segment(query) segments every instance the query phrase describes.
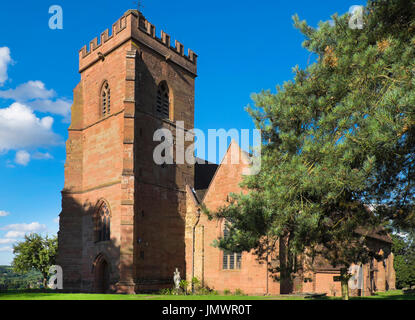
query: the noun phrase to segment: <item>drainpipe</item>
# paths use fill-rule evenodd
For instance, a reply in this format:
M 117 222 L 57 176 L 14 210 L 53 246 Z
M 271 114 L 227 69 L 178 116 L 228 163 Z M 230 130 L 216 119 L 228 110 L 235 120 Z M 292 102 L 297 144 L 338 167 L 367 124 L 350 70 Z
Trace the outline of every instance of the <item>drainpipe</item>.
M 194 292 L 194 286 L 193 281 L 192 281 L 195 275 L 195 236 L 196 228 L 200 220 L 200 209 L 197 209 L 197 219 L 195 224 L 193 227 L 193 237 L 192 242 L 193 240 L 192 251 L 192 280 L 191 278 L 192 284 L 192 292 Z
M 266 272 L 266 294 L 268 297 L 269 293 L 269 252 L 267 248 L 267 255 Z
M 204 237 L 205 233 L 204 230 L 204 226 L 202 226 L 202 276 L 201 274 L 202 280 L 201 278 L 202 283 L 202 287 L 204 287 L 204 262 L 205 256 L 204 241 Z

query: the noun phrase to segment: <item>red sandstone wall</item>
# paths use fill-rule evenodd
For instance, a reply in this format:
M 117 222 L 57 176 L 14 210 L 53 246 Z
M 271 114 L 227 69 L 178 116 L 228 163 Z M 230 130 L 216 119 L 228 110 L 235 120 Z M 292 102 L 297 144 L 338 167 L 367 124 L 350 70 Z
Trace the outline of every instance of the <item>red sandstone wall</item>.
M 136 75 L 138 92 L 136 115 L 136 146 L 137 152 L 135 161 L 136 185 L 137 190 L 135 198 L 136 208 L 136 239 L 141 241 L 136 248 L 136 272 L 140 290 L 171 287 L 173 274 L 176 267 L 183 275 L 185 271 L 185 246 L 184 241 L 186 206 L 185 190 L 186 184 L 192 184 L 194 177 L 194 168 L 189 164 L 160 166 L 153 161 L 153 151 L 160 142 L 153 142 L 153 136 L 155 131 L 161 128 L 169 129 L 176 138 L 176 127 L 174 122 L 183 120 L 186 130 L 194 128 L 194 76 L 182 68 L 169 62 L 163 57 L 142 45 L 134 43 L 141 53 Z M 169 87 L 171 100 L 170 107 L 170 120 L 161 120 L 155 116 L 155 104 L 158 85 L 162 81 L 166 81 Z M 192 142 L 185 142 L 186 149 Z
M 239 289 L 248 294 L 262 295 L 266 293 L 268 285 L 268 293 L 273 294 L 279 294 L 280 290 L 279 283 L 267 276 L 267 271 L 266 264 L 259 264 L 256 259 L 256 256 L 250 253 L 243 253 L 242 258 L 242 268 L 239 270 L 222 270 L 222 263 L 223 252 L 212 246 L 213 241 L 222 235 L 222 223 L 216 220 L 209 221 L 203 212 L 196 230 L 196 238 L 195 275 L 199 280 L 203 280 L 205 286 L 219 291 L 223 291 L 227 289 L 233 291 Z M 247 167 L 244 163 L 237 165 L 231 164 L 231 154 L 240 152 L 239 148 L 236 144 L 232 144 L 224 159 L 222 164 L 219 168 L 205 197 L 204 203 L 209 210 L 213 212 L 226 204 L 227 196 L 231 193 L 237 193 L 242 191 L 238 184 L 241 182 L 243 169 Z M 191 227 L 188 225 L 187 247 L 190 252 L 192 248 Z M 192 274 L 191 269 L 191 261 L 192 255 L 188 253 L 187 256 L 188 277 Z M 201 256 L 204 250 L 204 258 Z M 189 219 L 190 224 L 193 220 Z
M 81 81 L 74 92 L 74 104 L 72 108 L 72 119 L 67 146 L 67 157 L 59 239 L 59 261 L 64 269 L 64 282 L 73 289 L 89 291 L 94 289 L 94 260 L 98 254 L 103 254 L 110 265 L 111 281 L 119 292 L 133 292 L 134 282 L 169 283 L 175 267 L 185 270 L 184 246 L 185 184 L 193 182 L 193 167 L 188 165 L 174 166 L 162 168 L 153 163 L 153 135 L 155 130 L 163 127 L 174 129 L 173 121 L 184 121 L 186 129 L 194 128 L 194 79 L 196 75 L 196 56 L 190 49 L 187 57 L 184 53 L 183 46 L 176 41 L 176 48 L 170 47 L 170 39 L 164 32 L 161 40 L 156 37 L 154 27 L 135 12 L 129 11 L 113 25 L 111 37 L 107 30 L 101 35 L 99 44 L 96 38 L 91 42 L 89 50 L 85 47 L 79 52 Z M 94 243 L 93 215 L 99 199 L 105 199 L 109 204 L 111 211 L 111 241 L 106 243 Z M 167 81 L 171 92 L 171 117 L 166 122 L 156 118 L 154 113 L 157 87 L 161 80 Z M 101 119 L 100 92 L 104 80 L 108 81 L 111 91 L 111 116 Z
M 316 273 L 315 276 L 315 291 L 313 292 L 320 293 L 327 293 L 327 295 L 332 296 L 341 296 L 341 283 L 339 282 L 334 282 L 333 277 L 338 276 L 339 276 L 339 273 Z
M 87 291 L 93 290 L 93 272 L 92 265 L 96 257 L 100 253 L 107 255 L 112 271 L 112 279 L 114 283 L 119 279 L 119 262 L 121 235 L 120 229 L 121 217 L 121 177 L 123 169 L 124 107 L 125 93 L 126 61 L 125 56 L 130 47 L 127 43 L 102 61 L 98 62 L 91 68 L 85 70 L 81 75 L 81 82 L 77 89 L 82 88 L 82 98 L 74 104 L 72 124 L 69 130 L 64 197 L 77 201 L 73 206 L 67 205 L 71 200 L 63 201 L 60 234 L 60 255 L 65 257 L 62 263 L 65 275 L 65 268 L 71 269 L 76 264 L 83 279 L 79 289 Z M 108 201 L 111 211 L 111 242 L 95 244 L 93 222 L 93 215 L 96 205 L 101 198 Z M 105 80 L 109 83 L 111 91 L 111 115 L 102 119 L 100 112 L 100 92 L 102 85 Z M 65 252 L 66 248 L 76 244 L 77 248 L 76 254 L 71 255 Z M 76 224 L 81 228 L 75 236 L 73 227 L 77 218 Z

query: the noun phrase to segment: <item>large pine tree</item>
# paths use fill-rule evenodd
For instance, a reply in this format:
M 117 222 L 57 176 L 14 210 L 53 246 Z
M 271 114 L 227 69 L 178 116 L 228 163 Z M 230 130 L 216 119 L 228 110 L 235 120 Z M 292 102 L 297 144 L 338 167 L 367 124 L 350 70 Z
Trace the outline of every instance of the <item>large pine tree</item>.
M 262 256 L 271 239 L 285 239 L 290 256 L 295 256 L 305 252 L 312 257 L 322 254 L 334 266 L 363 262 L 374 255 L 365 244 L 365 235 L 354 232 L 360 227 L 369 232 L 390 225 L 402 228 L 414 227 L 415 145 L 415 7 L 412 0 L 370 0 L 364 10 L 363 29 L 349 28 L 350 14 L 334 15 L 331 22 L 322 22 L 314 29 L 295 15 L 293 24 L 306 36 L 303 46 L 316 57 L 316 62 L 304 69 L 296 67 L 294 79 L 277 88 L 276 95 L 267 90 L 253 96 L 255 107 L 248 107 L 258 129 L 263 132 L 262 169 L 260 174 L 244 178 L 243 187 L 249 192 L 244 195 L 233 195 L 231 203 L 214 214 L 229 221 L 229 237 L 219 240 L 219 246 L 225 250 L 248 251 L 254 249 Z M 295 263 L 285 265 L 285 276 L 294 272 Z

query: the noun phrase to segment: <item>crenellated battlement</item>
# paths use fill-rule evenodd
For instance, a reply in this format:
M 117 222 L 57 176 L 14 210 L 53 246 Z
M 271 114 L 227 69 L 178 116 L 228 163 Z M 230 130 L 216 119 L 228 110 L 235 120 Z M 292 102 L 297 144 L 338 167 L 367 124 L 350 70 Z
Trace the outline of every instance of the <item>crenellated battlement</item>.
M 190 71 L 196 74 L 197 56 L 190 48 L 186 56 L 183 44 L 176 40 L 174 42 L 174 48 L 171 44 L 172 41 L 170 35 L 161 30 L 159 39 L 156 34 L 156 27 L 148 21 L 141 13 L 136 10 L 128 10 L 121 18 L 112 25 L 112 31 L 110 36 L 108 29 L 101 33 L 99 41 L 97 37 L 90 41 L 89 46 L 85 45 L 79 52 L 80 66 L 80 72 L 94 61 L 103 57 L 119 45 L 132 38 L 163 55 L 167 60 L 171 60 L 181 65 Z M 95 51 L 98 54 L 94 55 Z
M 80 56 L 81 58 L 85 58 L 94 51 L 100 48 L 102 45 L 111 40 L 115 37 L 121 32 L 126 29 L 126 26 L 127 20 L 126 16 L 122 16 L 117 22 L 112 25 L 112 33 L 110 37 L 109 33 L 109 29 L 107 29 L 103 32 L 102 32 L 100 37 L 100 41 L 98 44 L 98 37 L 94 38 L 89 44 L 89 49 L 86 44 L 80 51 Z

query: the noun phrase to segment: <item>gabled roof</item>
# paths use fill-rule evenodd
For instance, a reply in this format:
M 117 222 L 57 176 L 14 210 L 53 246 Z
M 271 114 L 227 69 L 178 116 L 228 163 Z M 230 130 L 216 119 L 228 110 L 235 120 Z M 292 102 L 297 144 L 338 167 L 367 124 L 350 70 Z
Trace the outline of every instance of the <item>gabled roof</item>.
M 219 166 L 220 165 L 218 165 L 214 163 L 206 162 L 202 159 L 197 158 L 196 161 L 197 161 L 195 165 L 195 173 L 194 188 L 196 191 L 201 190 L 206 190 L 209 186 Z
M 195 190 L 195 195 L 197 199 L 200 202 L 198 203 L 202 203 L 205 195 L 208 189 L 204 189 L 202 190 Z
M 369 231 L 361 227 L 358 227 L 355 232 L 360 235 L 363 235 L 369 238 L 370 238 L 382 241 L 383 242 L 389 243 L 393 243 L 392 239 L 388 233 L 383 229 L 385 228 L 380 227 L 373 231 Z
M 200 203 L 204 202 L 206 197 L 215 183 L 215 180 L 224 165 L 230 165 L 242 168 L 240 176 L 236 176 L 232 177 L 236 188 L 238 188 L 240 182 L 242 178 L 243 172 L 244 167 L 248 166 L 249 160 L 249 154 L 243 151 L 240 147 L 238 143 L 232 140 L 219 166 L 215 165 L 216 169 L 209 182 L 206 189 L 196 190 L 195 192 L 197 196 Z M 234 159 L 237 154 L 239 162 L 235 164 L 232 163 L 232 159 Z M 213 174 L 213 167 L 211 167 L 211 171 L 208 173 Z M 227 162 L 230 161 L 230 163 Z

